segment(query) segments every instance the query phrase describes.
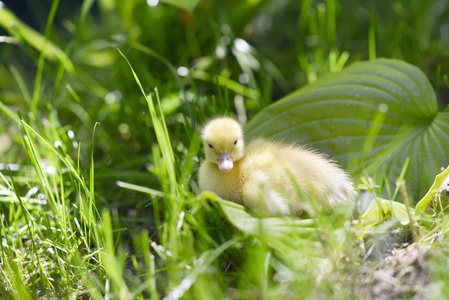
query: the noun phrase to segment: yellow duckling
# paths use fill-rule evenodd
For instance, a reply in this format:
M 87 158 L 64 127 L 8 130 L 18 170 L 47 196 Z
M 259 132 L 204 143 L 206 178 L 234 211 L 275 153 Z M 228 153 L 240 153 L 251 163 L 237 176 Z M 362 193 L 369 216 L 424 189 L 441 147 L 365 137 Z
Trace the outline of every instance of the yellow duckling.
M 202 191 L 207 190 L 214 192 L 222 198 L 233 201 L 255 210 L 264 210 L 270 214 L 297 215 L 301 214 L 307 199 L 316 199 L 328 209 L 350 202 L 356 194 L 353 183 L 347 174 L 334 163 L 319 154 L 296 145 L 270 141 L 261 138 L 251 141 L 245 148 L 242 128 L 236 120 L 228 117 L 221 117 L 209 121 L 202 130 L 202 138 L 205 154 L 205 160 L 201 165 L 199 171 L 199 186 Z

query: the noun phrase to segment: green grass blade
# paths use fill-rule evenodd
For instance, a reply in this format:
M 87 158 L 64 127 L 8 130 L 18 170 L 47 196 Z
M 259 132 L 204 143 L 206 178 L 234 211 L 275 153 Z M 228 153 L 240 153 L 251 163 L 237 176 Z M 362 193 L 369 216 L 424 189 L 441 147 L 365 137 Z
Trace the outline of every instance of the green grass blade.
M 195 130 L 196 125 L 195 124 L 195 120 L 193 116 L 193 112 L 190 101 L 188 100 L 186 91 L 183 83 L 180 77 L 177 72 L 177 70 L 173 64 L 164 57 L 158 53 L 147 47 L 139 43 L 131 42 L 132 46 L 138 50 L 159 60 L 166 65 L 175 78 L 178 84 L 183 95 L 185 104 L 187 108 L 190 119 L 192 123 L 192 126 Z M 122 52 L 119 49 L 120 55 L 124 56 Z
M 0 100 L 0 109 L 3 113 L 5 115 L 17 123 L 20 123 L 20 119 L 17 115 L 16 113 L 15 113 L 7 106 Z
M 118 181 L 116 182 L 117 186 L 131 190 L 132 190 L 148 194 L 152 196 L 158 197 L 162 197 L 165 196 L 165 193 L 150 188 L 137 185 L 120 181 Z
M 59 0 L 53 0 L 46 26 L 45 33 L 45 37 L 39 57 L 38 61 L 38 65 L 35 79 L 33 92 L 31 101 L 30 110 L 36 120 L 37 118 L 37 108 L 40 96 L 41 96 L 41 86 L 45 60 L 45 50 L 47 47 L 49 42 L 49 38 L 57 8 L 59 4 Z
M 161 148 L 164 159 L 164 163 L 167 171 L 173 192 L 177 182 L 175 170 L 175 162 L 174 155 L 170 140 L 168 134 L 168 129 L 167 129 L 162 111 L 160 111 L 161 115 L 158 114 L 151 96 L 147 96 L 137 75 L 128 60 L 120 50 L 118 50 L 124 58 L 128 64 L 132 72 L 134 78 L 147 102 L 159 146 Z M 156 89 L 156 98 L 159 104 L 159 97 Z
M 31 101 L 31 95 L 24 80 L 17 70 L 14 66 L 10 66 L 10 71 L 14 78 L 26 102 L 30 105 Z
M 376 59 L 376 27 L 377 21 L 376 16 L 373 11 L 371 11 L 370 16 L 370 21 L 368 33 L 368 41 L 369 55 L 369 59 L 372 60 Z
M 120 299 L 132 299 L 131 295 L 132 295 L 127 286 L 123 277 L 123 268 L 122 264 L 118 260 L 116 253 L 116 248 L 114 245 L 113 230 L 110 213 L 106 211 L 103 211 L 102 216 L 102 235 L 104 239 L 103 246 L 104 244 L 104 251 L 105 252 L 101 253 L 102 259 L 107 276 L 109 277 L 112 283 L 112 290 L 118 295 Z
M 89 189 L 85 183 L 85 182 L 81 177 L 79 173 L 75 168 L 71 159 L 59 151 L 51 144 L 22 119 L 20 122 L 22 125 L 28 136 L 32 136 L 29 134 L 32 133 L 46 148 L 49 151 L 56 155 L 64 164 L 70 171 L 73 176 L 75 177 L 82 187 L 85 192 L 86 190 L 88 194 L 90 194 Z
M 31 243 L 31 253 L 35 256 L 37 264 L 37 270 L 40 276 L 40 280 L 43 284 L 44 287 L 50 291 L 54 290 L 54 286 L 49 280 L 44 269 L 37 247 L 34 240 L 35 234 L 35 230 L 36 224 L 34 219 L 23 203 L 19 194 L 18 189 L 14 180 L 14 179 L 11 173 L 10 175 L 12 188 L 18 199 L 21 207 L 24 212 L 24 215 L 28 229 L 32 238 Z

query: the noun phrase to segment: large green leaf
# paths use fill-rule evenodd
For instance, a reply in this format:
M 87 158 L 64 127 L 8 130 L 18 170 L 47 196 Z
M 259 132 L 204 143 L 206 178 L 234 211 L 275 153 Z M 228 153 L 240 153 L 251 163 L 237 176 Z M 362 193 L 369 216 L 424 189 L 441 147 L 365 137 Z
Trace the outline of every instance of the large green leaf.
M 265 241 L 270 248 L 276 251 L 287 260 L 291 262 L 296 266 L 300 266 L 304 267 L 304 264 L 310 264 L 317 265 L 326 262 L 319 258 L 324 256 L 322 243 L 319 243 L 321 231 L 315 220 L 283 217 L 284 218 L 271 217 L 263 218 L 252 215 L 241 205 L 222 199 L 212 192 L 204 191 L 200 196 L 216 204 L 223 213 L 226 218 L 238 231 Z M 308 249 L 308 251 L 302 252 L 297 249 Z
M 212 192 L 205 191 L 201 193 L 202 197 L 218 204 L 230 223 L 236 227 L 240 231 L 255 236 L 278 237 L 291 236 L 309 236 L 317 233 L 317 229 L 313 227 L 314 225 L 314 221 L 310 219 L 286 218 L 288 217 L 280 218 L 274 217 L 264 218 L 260 218 L 253 216 L 247 212 L 243 206 L 227 200 L 222 199 Z
M 395 182 L 407 157 L 411 158 L 405 177 L 409 195 L 415 201 L 424 195 L 442 166 L 447 166 L 449 159 L 449 112 L 438 112 L 436 97 L 429 80 L 418 68 L 402 61 L 385 59 L 378 59 L 373 61 L 356 63 L 340 72 L 330 74 L 311 84 L 291 94 L 263 110 L 248 125 L 246 131 L 248 137 L 264 136 L 279 139 L 297 141 L 329 154 L 348 168 L 355 177 L 365 170 L 370 174 L 381 178 L 386 175 L 391 185 Z

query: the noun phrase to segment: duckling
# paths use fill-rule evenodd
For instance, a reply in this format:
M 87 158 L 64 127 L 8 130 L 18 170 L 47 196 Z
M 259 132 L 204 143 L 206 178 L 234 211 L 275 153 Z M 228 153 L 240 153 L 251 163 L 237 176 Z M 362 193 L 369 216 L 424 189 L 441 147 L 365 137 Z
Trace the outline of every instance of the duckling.
M 207 190 L 214 192 L 222 198 L 241 204 L 253 210 L 263 211 L 273 215 L 300 215 L 306 205 L 307 199 L 316 199 L 328 210 L 350 202 L 356 196 L 354 186 L 349 176 L 333 162 L 327 159 L 322 155 L 294 144 L 290 144 L 258 138 L 249 142 L 245 148 L 243 129 L 237 121 L 229 117 L 221 117 L 210 120 L 204 127 L 201 134 L 205 155 L 205 159 L 202 163 L 199 170 L 199 186 L 202 191 Z

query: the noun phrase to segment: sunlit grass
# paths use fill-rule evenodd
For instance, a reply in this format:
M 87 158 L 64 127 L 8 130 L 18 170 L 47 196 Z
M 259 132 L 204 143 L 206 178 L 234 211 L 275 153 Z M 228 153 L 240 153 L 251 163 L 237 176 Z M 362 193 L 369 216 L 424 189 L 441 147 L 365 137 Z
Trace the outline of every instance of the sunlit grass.
M 339 210 L 332 214 L 316 208 L 313 218 L 258 218 L 239 206 L 207 193 L 200 195 L 195 173 L 202 158 L 199 128 L 209 117 L 231 113 L 243 120 L 250 119 L 274 100 L 330 72 L 337 72 L 353 61 L 388 55 L 417 63 L 431 75 L 442 92 L 447 86 L 448 67 L 444 62 L 447 41 L 436 36 L 438 21 L 444 14 L 430 18 L 433 11 L 421 18 L 419 12 L 429 10 L 430 4 L 414 4 L 408 15 L 404 2 L 398 1 L 388 11 L 394 21 L 382 20 L 378 14 L 382 1 L 367 8 L 353 3 L 301 1 L 301 5 L 266 1 L 232 1 L 220 4 L 201 2 L 190 13 L 164 3 L 152 8 L 143 2 L 98 0 L 98 8 L 88 0 L 75 10 L 64 11 L 65 3 L 54 0 L 39 33 L 11 12 L 0 7 L 0 26 L 20 44 L 0 44 L 3 62 L 0 68 L 0 135 L 12 146 L 0 155 L 0 297 L 7 299 L 57 298 L 78 299 L 241 299 L 254 298 L 319 299 L 364 297 L 359 288 L 360 278 L 369 278 L 379 266 L 376 254 L 384 255 L 389 236 L 397 243 L 412 242 L 405 218 L 426 205 L 405 205 L 379 201 L 372 215 L 359 208 Z M 449 229 L 442 210 L 433 215 L 421 214 L 414 242 L 437 250 L 429 257 L 429 273 L 436 284 L 435 295 L 443 297 L 447 289 L 448 244 L 444 242 Z M 389 187 L 388 178 L 361 176 L 359 186 L 371 196 Z M 362 152 L 368 156 L 385 114 L 381 107 Z M 388 193 L 390 200 L 397 199 L 401 184 Z M 359 7 L 349 19 L 347 7 Z M 183 1 L 183 7 L 195 5 L 195 1 Z M 283 20 L 291 27 L 276 27 Z M 261 34 L 258 24 L 269 27 Z M 285 28 L 298 28 L 293 33 Z M 396 179 L 402 183 L 403 173 Z M 183 66 L 187 73 L 177 71 Z

